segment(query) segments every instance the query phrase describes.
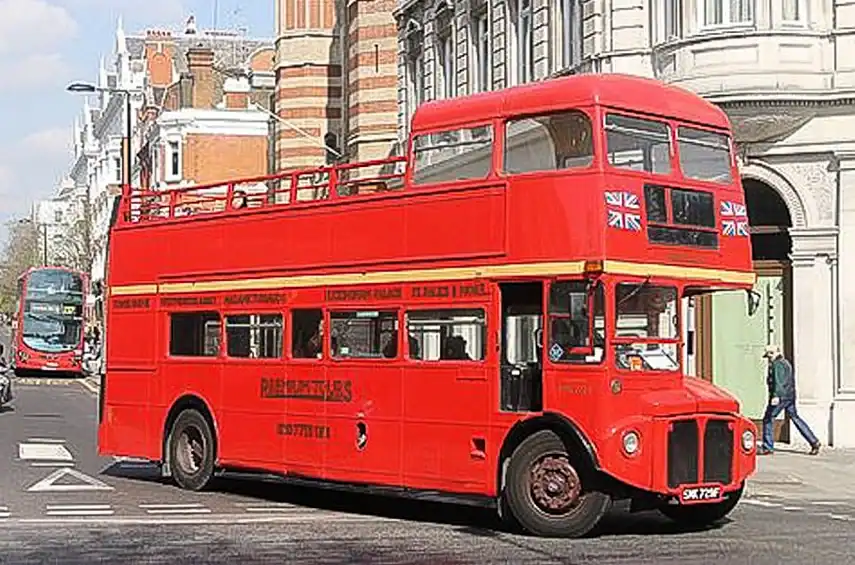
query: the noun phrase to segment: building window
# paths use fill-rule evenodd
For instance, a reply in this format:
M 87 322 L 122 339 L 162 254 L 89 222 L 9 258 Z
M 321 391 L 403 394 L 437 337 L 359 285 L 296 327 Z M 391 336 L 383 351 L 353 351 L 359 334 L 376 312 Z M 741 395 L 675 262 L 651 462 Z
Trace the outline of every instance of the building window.
M 802 0 L 782 0 L 782 19 L 784 23 L 793 24 L 803 24 L 805 19 L 805 7 Z
M 63 219 L 63 212 L 60 210 L 56 210 L 54 214 L 54 223 L 58 224 L 62 223 Z
M 701 0 L 703 4 L 702 21 L 704 27 L 718 26 L 740 24 L 747 24 L 752 22 L 754 17 L 754 0 Z
M 660 23 L 662 32 L 660 37 L 662 41 L 670 41 L 682 37 L 682 19 L 683 15 L 682 8 L 682 0 L 661 0 L 659 5 L 661 8 L 661 16 Z
M 581 61 L 583 49 L 583 26 L 580 0 L 559 0 L 555 3 L 556 13 L 553 18 L 554 26 L 554 39 L 556 47 L 553 51 L 555 53 L 552 70 L 557 71 L 573 67 Z
M 483 7 L 473 13 L 470 26 L 471 48 L 471 56 L 473 61 L 471 65 L 472 73 L 472 82 L 471 93 L 482 92 L 489 90 L 491 81 L 491 37 L 487 7 Z
M 180 141 L 176 141 L 172 140 L 167 142 L 167 161 L 166 165 L 167 173 L 167 180 L 181 180 L 181 146 Z
M 507 5 L 509 17 L 508 34 L 508 49 L 509 55 L 506 60 L 508 79 L 508 85 L 519 84 L 529 82 L 534 79 L 533 48 L 533 25 L 532 0 L 508 0 Z
M 412 119 L 413 115 L 418 107 L 424 100 L 424 77 L 425 73 L 424 54 L 424 37 L 421 24 L 411 20 L 407 27 L 406 52 L 407 100 L 408 118 Z
M 241 315 L 230 315 L 226 317 L 227 352 L 229 357 L 260 359 L 282 358 L 283 318 L 281 314 L 243 314 Z
M 336 358 L 397 358 L 398 330 L 398 320 L 397 313 L 393 311 L 351 311 L 349 312 L 335 312 L 331 314 L 331 355 Z
M 174 313 L 170 315 L 170 334 L 169 351 L 171 356 L 215 357 L 219 354 L 220 342 L 220 318 L 217 312 L 192 312 L 190 313 Z
M 436 98 L 450 98 L 455 96 L 456 92 L 454 35 L 453 9 L 444 1 L 437 10 L 435 43 L 436 49 L 435 71 L 437 76 L 436 93 Z
M 117 183 L 122 181 L 122 159 L 117 157 L 113 159 L 113 165 L 114 179 Z

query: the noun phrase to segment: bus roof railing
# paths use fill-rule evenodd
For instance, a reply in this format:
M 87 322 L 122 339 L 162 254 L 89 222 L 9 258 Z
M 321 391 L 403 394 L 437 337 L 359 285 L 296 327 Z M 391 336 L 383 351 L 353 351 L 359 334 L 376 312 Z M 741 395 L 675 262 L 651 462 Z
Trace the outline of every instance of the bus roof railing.
M 294 203 L 298 204 L 351 198 L 359 195 L 380 194 L 390 191 L 401 191 L 404 187 L 404 178 L 407 159 L 403 157 L 393 157 L 385 159 L 332 165 L 289 171 L 271 175 L 232 179 L 215 183 L 154 189 L 130 189 L 123 198 L 124 208 L 120 223 L 146 223 L 193 216 L 242 212 L 247 209 L 281 207 Z

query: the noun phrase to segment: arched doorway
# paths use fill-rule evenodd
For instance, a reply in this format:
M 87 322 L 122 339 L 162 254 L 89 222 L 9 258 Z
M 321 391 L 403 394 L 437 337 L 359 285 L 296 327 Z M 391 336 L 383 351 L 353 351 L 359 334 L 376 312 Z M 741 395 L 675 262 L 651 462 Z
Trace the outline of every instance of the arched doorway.
M 743 182 L 750 228 L 753 258 L 757 281 L 750 298 L 742 291 L 716 293 L 702 297 L 698 302 L 699 347 L 697 365 L 699 375 L 728 390 L 739 399 L 744 414 L 760 423 L 767 402 L 766 377 L 766 363 L 762 356 L 764 347 L 769 344 L 780 345 L 788 359 L 792 360 L 792 284 L 790 258 L 792 243 L 789 231 L 792 226 L 792 219 L 788 207 L 777 191 L 762 181 L 746 178 Z M 776 427 L 776 440 L 789 441 L 787 425 L 781 419 Z

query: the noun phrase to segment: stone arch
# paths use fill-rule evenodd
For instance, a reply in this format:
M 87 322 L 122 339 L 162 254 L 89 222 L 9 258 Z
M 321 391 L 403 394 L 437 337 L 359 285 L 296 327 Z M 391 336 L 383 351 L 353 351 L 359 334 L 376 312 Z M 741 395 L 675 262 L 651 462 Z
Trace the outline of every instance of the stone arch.
M 761 182 L 767 185 L 778 193 L 786 205 L 789 211 L 793 228 L 802 228 L 807 227 L 807 217 L 805 203 L 791 183 L 781 174 L 765 163 L 758 161 L 751 161 L 744 164 L 740 169 L 741 176 Z

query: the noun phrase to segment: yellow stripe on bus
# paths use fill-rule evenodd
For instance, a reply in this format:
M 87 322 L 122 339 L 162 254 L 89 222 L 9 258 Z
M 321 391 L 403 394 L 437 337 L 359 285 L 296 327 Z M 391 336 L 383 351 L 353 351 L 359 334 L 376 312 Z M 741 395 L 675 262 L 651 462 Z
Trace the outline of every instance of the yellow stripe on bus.
M 383 284 L 407 282 L 423 282 L 516 276 L 539 277 L 577 275 L 584 273 L 585 261 L 551 262 L 524 264 L 490 265 L 471 267 L 389 271 L 366 273 L 349 273 L 322 275 L 305 275 L 286 277 L 267 277 L 263 278 L 148 284 L 111 287 L 110 294 L 114 296 L 162 293 L 167 294 L 228 291 L 265 290 L 285 288 L 306 288 L 324 286 L 338 286 L 368 284 Z M 682 279 L 702 279 L 741 284 L 754 284 L 756 277 L 755 273 L 668 265 L 611 261 L 603 261 L 603 269 L 605 273 L 639 276 L 658 276 Z

